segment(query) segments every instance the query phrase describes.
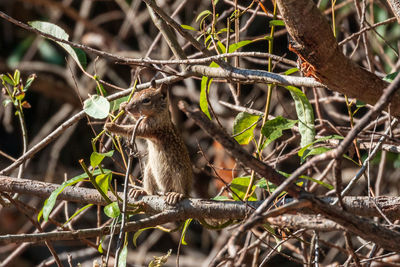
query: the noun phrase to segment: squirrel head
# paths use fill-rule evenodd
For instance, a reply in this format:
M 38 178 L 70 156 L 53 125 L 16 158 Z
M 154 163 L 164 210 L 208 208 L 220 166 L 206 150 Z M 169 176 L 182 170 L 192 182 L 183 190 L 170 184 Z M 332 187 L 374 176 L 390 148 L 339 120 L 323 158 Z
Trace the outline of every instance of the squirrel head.
M 159 116 L 165 113 L 169 114 L 168 113 L 167 87 L 166 84 L 161 84 L 160 88 L 150 88 L 139 91 L 134 94 L 130 102 L 124 106 L 125 111 L 134 118 L 137 119 L 141 116 L 144 116 L 148 118 L 153 117 Z

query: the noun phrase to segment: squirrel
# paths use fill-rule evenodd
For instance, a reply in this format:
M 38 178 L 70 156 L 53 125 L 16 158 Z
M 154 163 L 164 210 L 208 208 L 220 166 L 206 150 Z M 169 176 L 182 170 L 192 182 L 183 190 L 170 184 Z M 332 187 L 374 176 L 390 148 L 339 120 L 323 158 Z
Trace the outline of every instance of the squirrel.
M 135 92 L 130 102 L 121 104 L 121 109 L 124 109 L 131 118 L 136 121 L 142 116 L 144 117 L 136 129 L 136 136 L 147 140 L 148 152 L 148 157 L 144 168 L 143 185 L 144 190 L 131 190 L 129 196 L 135 199 L 139 196 L 148 194 L 152 195 L 162 192 L 166 197 L 166 202 L 171 205 L 174 205 L 184 197 L 189 195 L 191 188 L 193 176 L 193 172 L 191 163 L 187 149 L 180 134 L 173 123 L 171 119 L 167 94 L 167 85 L 163 84 L 158 88 L 154 87 Z M 128 137 L 132 135 L 136 125 L 120 125 L 113 123 L 106 123 L 104 128 L 108 131 L 122 136 Z

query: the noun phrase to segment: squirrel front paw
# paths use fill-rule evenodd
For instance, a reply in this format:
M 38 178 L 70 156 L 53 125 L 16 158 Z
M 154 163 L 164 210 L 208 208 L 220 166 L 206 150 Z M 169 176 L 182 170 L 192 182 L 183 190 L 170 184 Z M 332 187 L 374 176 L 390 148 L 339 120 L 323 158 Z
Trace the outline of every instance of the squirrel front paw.
M 144 196 L 148 194 L 147 193 L 146 191 L 132 188 L 132 190 L 131 188 L 128 194 L 129 197 L 135 200 L 137 200 L 140 196 Z
M 174 192 L 168 192 L 166 193 L 165 194 L 165 201 L 170 205 L 174 205 L 178 202 L 182 200 L 184 197 L 184 195 L 180 193 Z
M 135 126 L 133 125 L 121 125 L 111 122 L 107 122 L 109 123 L 105 123 L 104 128 L 105 129 L 110 132 L 121 136 L 128 137 L 131 135 Z

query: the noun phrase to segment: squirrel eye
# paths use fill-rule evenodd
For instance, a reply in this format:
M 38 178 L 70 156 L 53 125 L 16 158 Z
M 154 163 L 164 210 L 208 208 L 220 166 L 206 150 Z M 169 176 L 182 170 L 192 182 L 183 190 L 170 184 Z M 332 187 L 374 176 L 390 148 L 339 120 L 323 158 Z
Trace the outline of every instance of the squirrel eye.
M 150 104 L 151 100 L 151 99 L 147 97 L 148 98 L 144 98 L 142 101 L 143 104 Z

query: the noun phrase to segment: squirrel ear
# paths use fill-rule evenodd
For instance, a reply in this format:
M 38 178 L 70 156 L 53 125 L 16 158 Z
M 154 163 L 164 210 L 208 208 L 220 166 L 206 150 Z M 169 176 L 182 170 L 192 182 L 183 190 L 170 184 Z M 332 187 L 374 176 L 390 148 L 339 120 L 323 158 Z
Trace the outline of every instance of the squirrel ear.
M 156 83 L 155 76 L 150 82 L 152 88 L 156 88 Z
M 163 82 L 157 90 L 157 91 L 161 92 L 164 96 L 165 97 L 167 96 L 168 90 L 168 85 L 164 83 Z

